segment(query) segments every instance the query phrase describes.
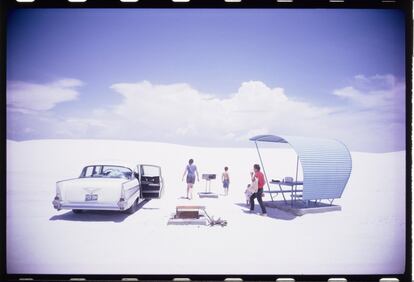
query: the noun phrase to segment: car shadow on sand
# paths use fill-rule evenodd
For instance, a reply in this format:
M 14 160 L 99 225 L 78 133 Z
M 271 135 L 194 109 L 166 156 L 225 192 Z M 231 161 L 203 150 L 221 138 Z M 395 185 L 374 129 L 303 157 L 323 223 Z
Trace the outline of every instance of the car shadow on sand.
M 293 214 L 283 211 L 279 209 L 275 208 L 266 207 L 267 216 L 268 218 L 272 218 L 278 220 L 292 220 L 296 218 L 297 216 Z M 256 216 L 260 216 L 261 211 L 260 207 L 258 203 L 255 203 L 255 208 L 254 212 L 250 213 L 249 210 L 250 207 L 245 203 L 237 203 L 235 204 L 245 209 L 240 210 L 245 213 L 246 213 L 246 215 Z
M 134 214 L 128 214 L 124 212 L 116 211 L 94 210 L 87 210 L 80 213 L 74 213 L 73 211 L 69 211 L 63 214 L 52 216 L 49 220 L 53 221 L 58 220 L 68 221 L 91 222 L 107 222 L 111 221 L 116 223 L 123 222 L 125 219 Z M 139 212 L 140 209 L 144 209 L 144 205 L 148 203 L 151 200 L 147 199 L 149 200 L 144 200 L 138 204 L 136 212 Z

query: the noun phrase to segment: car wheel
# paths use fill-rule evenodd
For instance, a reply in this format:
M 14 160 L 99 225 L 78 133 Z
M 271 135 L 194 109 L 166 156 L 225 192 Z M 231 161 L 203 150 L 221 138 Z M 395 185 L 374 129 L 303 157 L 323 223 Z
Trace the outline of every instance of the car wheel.
M 136 212 L 138 206 L 138 202 L 139 198 L 137 198 L 131 206 L 130 208 L 125 211 L 129 214 L 132 214 Z
M 78 209 L 73 209 L 72 212 L 76 214 L 78 214 L 82 213 L 82 210 Z

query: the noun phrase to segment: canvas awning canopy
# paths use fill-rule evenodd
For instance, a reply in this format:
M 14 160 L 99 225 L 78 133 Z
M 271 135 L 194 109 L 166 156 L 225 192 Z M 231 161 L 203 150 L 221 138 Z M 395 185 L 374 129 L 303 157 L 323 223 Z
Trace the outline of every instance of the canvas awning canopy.
M 250 140 L 255 142 L 257 147 L 257 142 L 288 143 L 296 153 L 303 169 L 303 189 L 302 200 L 331 199 L 340 198 L 344 190 L 350 176 L 352 168 L 352 160 L 350 152 L 344 144 L 338 140 L 321 138 L 290 136 L 261 135 L 250 138 Z

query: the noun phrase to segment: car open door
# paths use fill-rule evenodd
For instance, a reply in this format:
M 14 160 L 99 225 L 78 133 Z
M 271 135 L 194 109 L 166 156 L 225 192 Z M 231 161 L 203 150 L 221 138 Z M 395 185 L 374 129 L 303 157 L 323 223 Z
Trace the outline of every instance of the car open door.
M 139 174 L 141 189 L 141 198 L 145 199 L 149 199 L 160 198 L 162 194 L 164 184 L 161 172 L 161 168 L 159 166 L 151 165 L 139 165 Z

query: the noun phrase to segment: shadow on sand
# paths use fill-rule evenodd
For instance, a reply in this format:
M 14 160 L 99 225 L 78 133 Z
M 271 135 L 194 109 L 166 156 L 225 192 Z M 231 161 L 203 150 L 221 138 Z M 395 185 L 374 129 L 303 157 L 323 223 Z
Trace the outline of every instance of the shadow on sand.
M 72 211 L 69 211 L 63 214 L 52 216 L 49 220 L 53 221 L 56 220 L 72 221 L 89 222 L 106 222 L 110 221 L 118 223 L 123 222 L 126 218 L 133 214 L 128 214 L 124 212 L 116 211 L 94 210 L 87 210 L 80 213 L 76 214 Z M 139 203 L 137 209 L 137 213 L 140 209 L 144 209 L 143 206 L 151 200 L 144 200 Z
M 266 207 L 267 215 L 268 218 L 271 218 L 279 220 L 292 220 L 296 218 L 297 216 L 293 214 L 286 212 L 276 208 L 272 208 Z M 250 206 L 249 205 L 248 207 L 246 203 L 237 203 L 235 204 L 246 209 L 242 210 L 242 211 L 248 215 L 256 216 L 260 216 L 260 212 L 261 212 L 260 206 L 256 203 L 255 204 L 255 208 L 254 212 L 250 213 L 249 210 Z

